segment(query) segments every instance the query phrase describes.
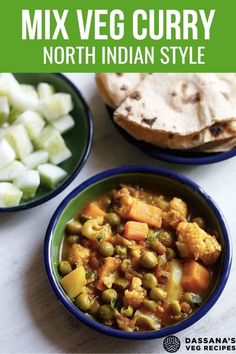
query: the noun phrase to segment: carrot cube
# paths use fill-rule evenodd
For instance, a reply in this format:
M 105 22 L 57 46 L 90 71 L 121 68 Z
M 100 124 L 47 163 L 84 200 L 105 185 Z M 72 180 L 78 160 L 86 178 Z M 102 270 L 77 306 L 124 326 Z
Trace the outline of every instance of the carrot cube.
M 188 291 L 192 292 L 199 293 L 206 291 L 209 286 L 211 278 L 211 274 L 210 273 L 205 267 L 201 265 L 197 262 L 193 260 L 190 260 L 185 264 L 183 272 L 182 281 L 182 286 L 185 291 Z
M 133 221 L 128 221 L 127 223 L 126 221 L 124 233 L 126 238 L 130 240 L 141 241 L 146 239 L 149 229 L 147 224 Z
M 83 211 L 83 215 L 84 214 L 90 217 L 95 218 L 100 216 L 104 216 L 105 214 L 105 213 L 99 206 L 97 202 L 90 202 L 85 208 Z
M 148 204 L 142 201 L 136 199 L 132 204 L 132 205 L 128 213 L 127 218 L 137 221 L 142 222 L 154 227 L 160 228 L 162 224 L 162 210 L 157 207 Z

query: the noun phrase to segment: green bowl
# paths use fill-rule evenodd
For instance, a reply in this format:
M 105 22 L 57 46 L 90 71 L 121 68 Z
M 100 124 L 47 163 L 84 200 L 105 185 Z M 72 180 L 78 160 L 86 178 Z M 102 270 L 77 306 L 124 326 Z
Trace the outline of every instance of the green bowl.
M 91 178 L 80 185 L 64 199 L 55 212 L 49 224 L 45 238 L 44 251 L 45 263 L 46 269 L 50 283 L 60 301 L 71 313 L 87 325 L 104 333 L 119 337 L 133 339 L 148 339 L 161 337 L 175 333 L 193 324 L 205 315 L 215 303 L 223 290 L 228 278 L 231 265 L 231 246 L 229 234 L 224 218 L 218 207 L 210 197 L 196 184 L 185 177 L 172 172 L 147 166 L 134 166 L 130 167 L 121 167 L 116 169 L 103 172 Z M 89 201 L 119 185 L 121 183 L 139 185 L 150 190 L 157 191 L 182 198 L 196 209 L 201 211 L 201 214 L 207 216 L 209 225 L 217 234 L 222 245 L 222 254 L 216 265 L 217 274 L 214 285 L 208 297 L 203 305 L 192 315 L 183 321 L 167 328 L 152 332 L 126 332 L 108 327 L 88 317 L 75 306 L 66 295 L 59 282 L 60 276 L 58 270 L 58 264 L 61 246 L 64 235 L 64 231 L 66 223 L 73 218 L 82 207 Z
M 89 155 L 91 147 L 93 134 L 93 125 L 91 113 L 88 106 L 80 92 L 73 83 L 61 74 L 31 73 L 22 73 L 14 75 L 21 84 L 27 84 L 36 86 L 41 82 L 46 82 L 53 85 L 57 92 L 62 92 L 71 94 L 74 104 L 74 108 L 71 114 L 75 121 L 75 125 L 73 129 L 68 132 L 63 136 L 68 147 L 72 153 L 72 157 L 59 165 L 61 167 L 67 172 L 67 177 L 53 190 L 48 189 L 41 185 L 38 189 L 35 197 L 27 201 L 22 201 L 17 207 L 0 208 L 0 212 L 7 212 L 23 210 L 34 207 L 51 199 L 57 195 L 68 186 L 81 170 Z

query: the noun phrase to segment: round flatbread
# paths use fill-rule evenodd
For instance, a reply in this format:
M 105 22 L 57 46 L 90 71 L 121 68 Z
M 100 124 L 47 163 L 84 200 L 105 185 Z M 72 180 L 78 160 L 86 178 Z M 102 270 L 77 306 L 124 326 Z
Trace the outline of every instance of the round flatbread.
M 137 73 L 102 73 L 95 76 L 98 90 L 104 102 L 113 108 L 116 108 L 131 94 L 144 78 L 147 74 Z
M 198 132 L 217 123 L 221 123 L 225 121 L 234 120 L 236 116 L 236 96 L 235 92 L 236 82 L 236 77 L 230 83 L 222 79 L 215 74 L 153 74 L 143 79 L 136 89 L 121 105 L 114 113 L 114 119 L 119 124 L 125 121 L 131 122 L 145 130 L 167 133 L 184 136 L 190 135 Z M 143 140 L 142 135 L 139 139 Z

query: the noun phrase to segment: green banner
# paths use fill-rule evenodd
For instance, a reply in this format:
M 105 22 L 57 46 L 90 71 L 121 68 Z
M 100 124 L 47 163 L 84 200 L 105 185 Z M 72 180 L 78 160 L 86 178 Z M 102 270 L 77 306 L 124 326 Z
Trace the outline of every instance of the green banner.
M 55 71 L 68 72 L 236 72 L 235 23 L 236 2 L 231 0 L 144 0 L 121 0 L 117 1 L 73 0 L 9 0 L 0 4 L 0 36 L 1 40 L 0 71 L 25 72 L 51 72 Z

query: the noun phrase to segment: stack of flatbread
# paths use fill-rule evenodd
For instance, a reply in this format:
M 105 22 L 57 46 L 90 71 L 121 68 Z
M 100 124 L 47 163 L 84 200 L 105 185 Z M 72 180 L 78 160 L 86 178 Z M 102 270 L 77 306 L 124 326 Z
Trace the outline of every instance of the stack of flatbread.
M 191 149 L 204 152 L 220 152 L 230 150 L 236 146 L 236 74 L 124 74 L 117 74 L 96 74 L 96 81 L 101 96 L 106 104 L 114 109 L 114 121 L 135 138 L 163 148 L 178 149 Z

